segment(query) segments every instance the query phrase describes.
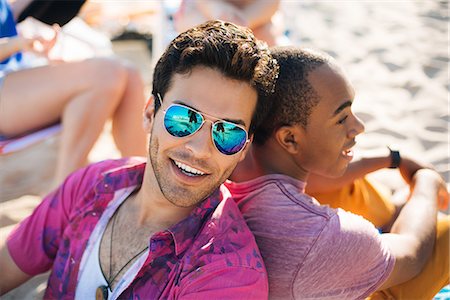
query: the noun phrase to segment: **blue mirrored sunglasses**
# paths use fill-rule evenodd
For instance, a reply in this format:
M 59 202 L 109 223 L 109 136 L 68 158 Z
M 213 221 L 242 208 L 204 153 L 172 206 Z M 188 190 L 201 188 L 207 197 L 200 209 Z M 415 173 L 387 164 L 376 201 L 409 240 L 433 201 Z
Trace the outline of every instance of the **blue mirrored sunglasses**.
M 171 104 L 165 111 L 163 108 L 164 116 L 164 126 L 168 133 L 176 137 L 186 137 L 194 134 L 202 127 L 206 120 L 203 114 L 189 107 L 179 104 Z M 223 120 L 218 120 L 212 123 L 211 131 L 213 143 L 218 151 L 226 155 L 232 155 L 241 151 L 249 140 L 248 138 L 248 134 L 244 127 L 234 123 Z M 157 95 L 162 107 L 162 101 L 159 92 Z

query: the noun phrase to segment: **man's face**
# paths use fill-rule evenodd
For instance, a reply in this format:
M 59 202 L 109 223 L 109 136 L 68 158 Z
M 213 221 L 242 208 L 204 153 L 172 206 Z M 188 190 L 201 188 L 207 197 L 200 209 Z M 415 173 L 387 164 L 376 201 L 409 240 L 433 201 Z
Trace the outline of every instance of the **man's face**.
M 344 173 L 353 156 L 351 149 L 355 143 L 355 137 L 364 131 L 364 126 L 360 120 L 353 114 L 351 107 L 354 97 L 354 90 L 345 75 L 339 67 L 332 65 L 323 65 L 309 74 L 308 79 L 319 96 L 319 102 L 312 110 L 304 136 L 302 143 L 301 164 L 307 171 L 324 176 L 333 177 L 339 177 Z
M 154 120 L 149 147 L 150 157 L 156 180 L 165 198 L 177 206 L 186 207 L 193 206 L 211 194 L 213 190 L 226 180 L 239 161 L 243 159 L 247 149 L 232 155 L 226 155 L 219 152 L 214 146 L 211 135 L 211 126 L 214 121 L 221 119 L 242 125 L 248 131 L 253 113 L 257 102 L 257 92 L 247 83 L 227 78 L 218 71 L 205 67 L 195 67 L 190 73 L 181 75 L 175 73 L 168 91 L 164 96 L 162 106 L 157 113 Z M 196 110 L 205 116 L 206 121 L 196 133 L 185 137 L 175 137 L 168 133 L 164 126 L 164 111 L 173 103 L 183 104 Z

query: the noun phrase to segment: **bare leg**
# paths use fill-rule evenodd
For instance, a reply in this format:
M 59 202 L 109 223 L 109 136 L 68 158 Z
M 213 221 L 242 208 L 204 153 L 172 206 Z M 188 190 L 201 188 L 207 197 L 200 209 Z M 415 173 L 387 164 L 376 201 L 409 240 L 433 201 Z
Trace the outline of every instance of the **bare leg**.
M 56 180 L 60 181 L 68 174 L 85 163 L 87 155 L 102 129 L 106 120 L 114 113 L 119 104 L 126 89 L 127 79 L 127 71 L 123 66 L 114 61 L 103 59 L 93 59 L 87 61 L 57 65 L 25 70 L 9 74 L 5 80 L 0 97 L 0 132 L 7 135 L 16 135 L 37 128 L 41 127 L 61 119 L 63 128 L 56 175 Z M 134 118 L 141 118 L 140 113 Z
M 140 75 L 135 69 L 128 67 L 127 69 L 127 81 L 125 90 L 119 105 L 116 110 L 113 116 L 113 124 L 112 131 L 115 142 L 122 156 L 146 156 L 146 147 L 147 143 L 146 134 L 143 127 L 143 110 L 145 103 L 144 88 L 144 84 Z
M 56 172 L 56 181 L 60 182 L 71 172 L 82 166 L 86 163 L 86 159 L 93 145 L 100 134 L 107 119 L 111 117 L 120 103 L 123 94 L 126 87 L 126 73 L 124 68 L 117 64 L 107 61 L 94 61 L 90 71 L 100 76 L 93 80 L 90 88 L 86 91 L 71 99 L 64 109 L 62 116 L 63 133 L 61 143 Z

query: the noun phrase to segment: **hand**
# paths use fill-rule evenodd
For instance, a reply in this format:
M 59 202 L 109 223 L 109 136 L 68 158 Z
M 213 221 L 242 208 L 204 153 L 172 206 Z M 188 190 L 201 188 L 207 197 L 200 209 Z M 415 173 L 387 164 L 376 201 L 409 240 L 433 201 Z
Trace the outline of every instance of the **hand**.
M 438 205 L 438 209 L 445 211 L 448 209 L 449 201 L 449 194 L 446 183 L 440 175 L 440 174 L 435 171 L 431 169 L 419 169 L 413 177 L 413 184 L 419 178 L 423 180 L 424 178 L 433 181 L 429 184 L 435 184 L 437 188 L 437 196 L 436 194 Z
M 29 51 L 42 56 L 48 57 L 50 52 L 53 48 L 56 43 L 58 35 L 60 29 L 59 25 L 55 24 L 54 26 L 53 24 L 53 29 L 54 33 L 52 38 L 49 40 L 41 36 L 27 37 L 21 37 L 23 41 L 23 50 L 25 51 Z

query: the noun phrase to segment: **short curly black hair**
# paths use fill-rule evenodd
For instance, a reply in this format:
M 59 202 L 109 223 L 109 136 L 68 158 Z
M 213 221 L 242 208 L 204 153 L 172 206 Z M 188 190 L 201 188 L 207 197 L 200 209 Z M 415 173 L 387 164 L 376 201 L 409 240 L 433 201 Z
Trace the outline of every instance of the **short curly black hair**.
M 305 48 L 293 47 L 273 47 L 271 51 L 273 58 L 277 60 L 280 69 L 274 93 L 269 95 L 264 96 L 269 103 L 273 103 L 273 107 L 261 124 L 255 131 L 254 142 L 259 145 L 263 145 L 267 140 L 278 128 L 288 125 L 299 124 L 306 128 L 312 109 L 319 102 L 319 96 L 307 79 L 308 75 L 317 68 L 330 61 L 331 57 L 324 53 Z
M 172 41 L 157 63 L 154 71 L 152 93 L 156 99 L 158 92 L 163 99 L 165 94 L 169 89 L 174 74 L 187 74 L 197 66 L 203 66 L 210 67 L 219 71 L 226 77 L 246 82 L 256 89 L 258 100 L 251 122 L 249 131 L 250 135 L 266 116 L 271 107 L 270 99 L 261 97 L 273 92 L 278 72 L 278 65 L 272 57 L 266 44 L 256 39 L 250 29 L 227 22 L 216 20 L 206 22 L 182 33 Z M 155 101 L 155 114 L 159 107 L 159 102 Z

